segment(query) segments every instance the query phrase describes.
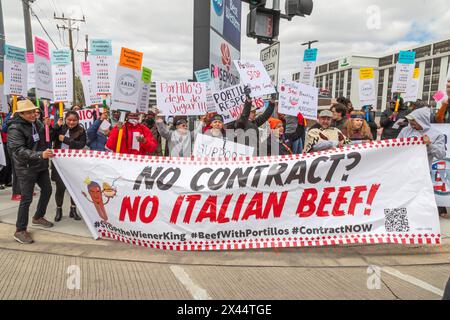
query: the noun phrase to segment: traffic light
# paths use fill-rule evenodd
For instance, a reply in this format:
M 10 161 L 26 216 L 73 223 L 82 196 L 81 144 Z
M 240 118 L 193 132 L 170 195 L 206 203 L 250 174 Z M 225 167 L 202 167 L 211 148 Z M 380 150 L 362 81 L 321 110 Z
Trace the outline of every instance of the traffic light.
M 304 17 L 306 15 L 311 15 L 311 14 L 313 10 L 313 0 L 286 0 L 285 7 L 286 15 L 292 18 L 294 16 L 300 16 Z
M 265 7 L 267 1 L 265 0 L 242 0 L 242 2 L 244 2 L 249 3 L 250 7 L 250 9 L 253 9 L 257 7 Z
M 247 19 L 247 36 L 258 39 L 258 43 L 272 44 L 274 40 L 278 38 L 281 15 L 280 11 L 266 8 L 262 7 L 256 7 L 249 12 Z

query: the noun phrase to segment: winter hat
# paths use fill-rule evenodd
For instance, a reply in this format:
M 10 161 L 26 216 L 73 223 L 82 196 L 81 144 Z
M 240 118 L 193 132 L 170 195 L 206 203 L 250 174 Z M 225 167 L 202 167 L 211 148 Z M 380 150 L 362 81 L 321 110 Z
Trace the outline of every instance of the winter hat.
M 270 126 L 270 127 L 273 131 L 278 125 L 284 123 L 280 120 L 275 118 L 269 118 L 268 122 Z
M 218 115 L 215 115 L 210 119 L 211 123 L 215 121 L 219 121 L 223 123 L 224 121 L 224 119 L 222 115 L 216 114 Z

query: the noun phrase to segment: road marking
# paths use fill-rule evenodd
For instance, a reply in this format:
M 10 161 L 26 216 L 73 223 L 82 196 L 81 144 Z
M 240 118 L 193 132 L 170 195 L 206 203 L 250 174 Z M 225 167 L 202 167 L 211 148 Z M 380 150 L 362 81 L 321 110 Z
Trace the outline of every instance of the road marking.
M 212 300 L 212 299 L 208 294 L 206 290 L 202 288 L 195 284 L 183 268 L 178 266 L 171 266 L 170 269 L 172 272 L 176 277 L 185 287 L 188 290 L 195 300 Z
M 382 271 L 387 273 L 388 274 L 398 278 L 409 283 L 419 287 L 425 290 L 433 293 L 441 297 L 443 297 L 444 293 L 444 291 L 437 288 L 421 280 L 409 275 L 406 275 L 395 269 L 388 267 L 384 267 L 386 268 L 382 268 Z

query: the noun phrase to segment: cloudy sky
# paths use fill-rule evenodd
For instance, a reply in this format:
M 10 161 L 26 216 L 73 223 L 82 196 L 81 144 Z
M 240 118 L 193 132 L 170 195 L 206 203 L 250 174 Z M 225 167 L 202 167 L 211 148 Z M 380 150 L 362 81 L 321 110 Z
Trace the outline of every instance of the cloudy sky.
M 353 54 L 374 55 L 378 56 L 425 42 L 450 38 L 450 8 L 447 0 L 403 0 L 399 1 L 383 0 L 314 0 L 314 10 L 311 16 L 305 18 L 297 17 L 291 22 L 283 20 L 280 27 L 281 55 L 280 76 L 287 77 L 299 69 L 304 49 L 299 45 L 306 40 L 319 40 L 319 60 L 325 61 Z M 87 22 L 79 24 L 80 29 L 77 49 L 84 49 L 84 38 L 86 33 L 93 38 L 112 39 L 116 58 L 123 46 L 144 52 L 144 65 L 154 69 L 154 80 L 186 80 L 192 76 L 193 44 L 193 0 L 37 0 L 31 6 L 58 47 L 64 47 L 68 37 L 58 32 L 52 13 L 80 18 L 85 14 Z M 5 30 L 7 43 L 25 48 L 25 41 L 21 0 L 0 0 L 3 7 Z M 242 37 L 242 57 L 246 59 L 258 59 L 260 50 L 266 46 L 256 44 L 256 40 L 247 38 L 244 33 Z M 33 34 L 48 40 L 36 18 L 32 17 Z M 245 31 L 248 5 L 244 3 L 242 24 Z M 380 15 L 379 28 L 367 27 L 372 25 L 378 11 Z M 272 0 L 268 0 L 268 6 L 272 5 Z M 84 57 L 80 54 L 77 61 Z M 285 1 L 281 0 L 282 9 Z

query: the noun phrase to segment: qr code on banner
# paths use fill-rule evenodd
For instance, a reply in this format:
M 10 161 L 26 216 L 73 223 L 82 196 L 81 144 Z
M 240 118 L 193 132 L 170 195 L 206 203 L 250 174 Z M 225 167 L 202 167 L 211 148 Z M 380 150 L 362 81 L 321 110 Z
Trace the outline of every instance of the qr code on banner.
M 400 208 L 398 209 L 385 209 L 386 223 L 386 231 L 389 232 L 409 232 L 410 230 L 409 221 L 407 216 L 407 212 L 406 208 Z

